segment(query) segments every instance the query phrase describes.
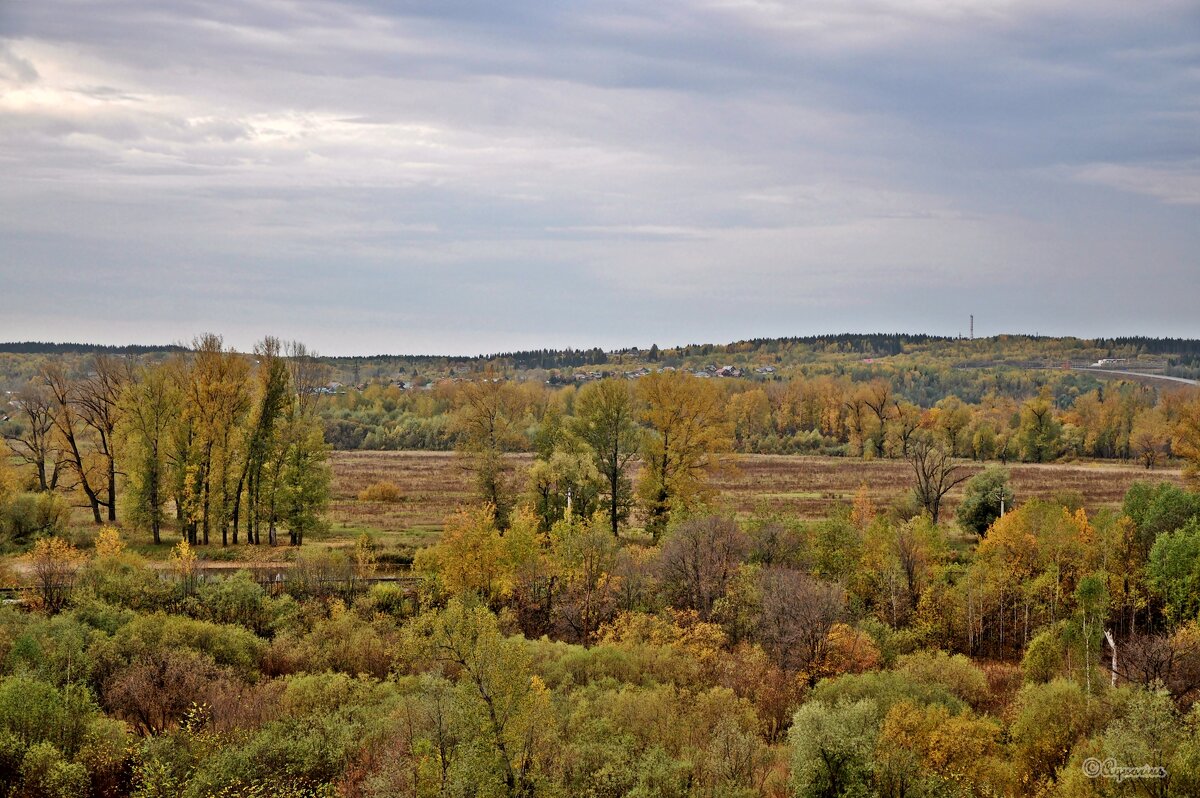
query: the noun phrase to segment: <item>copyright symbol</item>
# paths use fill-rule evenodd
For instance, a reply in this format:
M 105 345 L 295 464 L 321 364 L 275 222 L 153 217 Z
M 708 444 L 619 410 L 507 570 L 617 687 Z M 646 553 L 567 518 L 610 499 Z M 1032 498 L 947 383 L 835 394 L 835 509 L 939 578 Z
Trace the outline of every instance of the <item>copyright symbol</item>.
M 1102 761 L 1094 757 L 1089 757 L 1083 761 L 1082 767 L 1083 773 L 1089 778 L 1095 778 L 1101 775 L 1103 769 L 1103 765 Z

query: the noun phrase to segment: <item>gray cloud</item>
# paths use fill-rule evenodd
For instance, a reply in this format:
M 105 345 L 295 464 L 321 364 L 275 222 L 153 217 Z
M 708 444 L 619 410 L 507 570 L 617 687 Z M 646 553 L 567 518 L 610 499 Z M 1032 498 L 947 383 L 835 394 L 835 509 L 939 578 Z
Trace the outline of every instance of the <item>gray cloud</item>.
M 991 330 L 1199 335 L 1192 306 L 1199 289 L 1200 11 L 1190 2 L 938 0 L 541 3 L 390 2 L 92 3 L 49 0 L 0 6 L 0 339 L 175 340 L 215 328 L 243 347 L 267 331 L 303 338 L 324 352 L 483 351 L 521 346 L 667 343 L 834 330 L 897 328 L 955 333 L 972 310 Z

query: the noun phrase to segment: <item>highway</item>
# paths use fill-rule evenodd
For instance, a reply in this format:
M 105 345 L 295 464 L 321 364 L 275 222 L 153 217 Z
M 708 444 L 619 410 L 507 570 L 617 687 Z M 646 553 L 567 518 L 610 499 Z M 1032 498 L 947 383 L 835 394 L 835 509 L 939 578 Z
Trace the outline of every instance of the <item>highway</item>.
M 1177 377 L 1124 370 L 1107 369 L 1088 367 L 1070 367 L 1074 370 L 1089 372 L 1095 372 L 1130 377 L 1139 377 L 1149 379 L 1162 380 L 1195 386 L 1200 385 L 1200 381 Z

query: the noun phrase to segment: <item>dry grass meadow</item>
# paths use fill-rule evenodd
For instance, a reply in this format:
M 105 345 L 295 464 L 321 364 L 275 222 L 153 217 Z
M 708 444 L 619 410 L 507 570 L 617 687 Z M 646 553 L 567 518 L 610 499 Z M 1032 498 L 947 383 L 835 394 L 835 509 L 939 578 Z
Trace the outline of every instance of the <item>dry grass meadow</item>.
M 373 533 L 386 548 L 418 548 L 435 538 L 445 516 L 472 499 L 472 480 L 459 457 L 449 452 L 402 452 L 352 451 L 332 454 L 334 478 L 330 538 L 348 538 L 364 530 Z M 904 461 L 792 456 L 744 455 L 737 458 L 735 466 L 716 479 L 717 505 L 742 515 L 756 511 L 777 511 L 808 518 L 824 517 L 837 504 L 851 501 L 862 485 L 877 505 L 886 505 L 909 490 L 912 480 L 910 468 Z M 1009 466 L 1018 500 L 1077 492 L 1089 510 L 1118 507 L 1128 487 L 1137 480 L 1180 481 L 1179 470 L 1161 469 L 1148 472 L 1140 467 L 1112 463 L 1090 462 L 1047 465 L 1014 464 Z M 357 496 L 365 487 L 380 481 L 392 482 L 400 488 L 400 500 L 391 502 L 363 501 Z M 955 489 L 948 497 L 944 510 L 951 518 L 961 489 Z M 529 455 L 515 455 L 514 465 L 528 464 Z M 963 466 L 973 473 L 984 466 L 972 464 Z
M 370 533 L 381 553 L 403 558 L 436 540 L 446 517 L 473 500 L 473 480 L 462 459 L 452 452 L 404 451 L 338 451 L 331 454 L 333 480 L 328 530 L 310 535 L 309 542 L 335 547 L 351 547 L 359 534 Z M 824 517 L 837 504 L 850 502 L 863 485 L 877 506 L 886 506 L 910 490 L 912 479 L 908 464 L 898 460 L 872 460 L 801 456 L 743 455 L 736 458 L 733 467 L 716 477 L 714 504 L 720 510 L 746 516 L 752 513 L 784 513 L 808 519 Z M 1128 487 L 1137 480 L 1181 482 L 1179 469 L 1160 468 L 1149 472 L 1136 466 L 1105 462 L 1086 462 L 1069 464 L 1009 466 L 1018 500 L 1067 493 L 1079 494 L 1088 510 L 1118 507 Z M 218 536 L 214 546 L 202 547 L 199 556 L 216 564 L 227 561 L 230 567 L 251 560 L 275 561 L 294 555 L 292 550 L 240 546 L 221 549 Z M 128 541 L 139 552 L 154 560 L 164 560 L 179 537 L 169 523 L 161 545 L 152 545 L 148 534 L 127 529 Z M 77 545 L 90 546 L 96 529 L 86 508 L 76 501 L 69 535 Z M 398 490 L 391 501 L 363 500 L 359 495 L 366 487 L 379 482 L 393 483 Z M 511 455 L 514 479 L 519 480 L 533 456 Z M 951 519 L 962 488 L 955 488 L 944 504 L 945 519 Z M 968 463 L 963 467 L 973 473 L 984 466 Z

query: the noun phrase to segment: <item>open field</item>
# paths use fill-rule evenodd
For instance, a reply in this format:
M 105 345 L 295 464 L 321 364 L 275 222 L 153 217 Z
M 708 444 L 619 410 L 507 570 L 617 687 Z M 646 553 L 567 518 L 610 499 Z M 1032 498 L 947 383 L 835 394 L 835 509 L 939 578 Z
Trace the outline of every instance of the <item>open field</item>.
M 354 452 L 336 452 L 332 458 L 334 474 L 331 535 L 348 534 L 367 529 L 398 545 L 419 545 L 437 532 L 444 517 L 472 497 L 471 478 L 456 455 L 442 452 Z M 735 468 L 717 477 L 718 504 L 742 515 L 765 508 L 809 518 L 824 517 L 836 504 L 850 501 L 863 484 L 876 504 L 884 505 L 909 489 L 912 479 L 909 464 L 899 460 L 873 460 L 800 456 L 744 455 L 737 458 Z M 1018 500 L 1067 492 L 1079 492 L 1089 510 L 1119 506 L 1128 487 L 1138 480 L 1180 481 L 1178 469 L 1158 469 L 1149 472 L 1137 466 L 1105 463 L 1041 465 L 1019 464 L 1009 466 Z M 359 501 L 357 493 L 370 484 L 384 479 L 399 485 L 404 499 L 395 503 Z M 960 488 L 948 495 L 944 511 L 953 514 Z M 973 473 L 984 466 L 972 463 L 963 467 Z M 529 463 L 529 455 L 513 457 L 520 464 Z
M 472 478 L 459 457 L 451 452 L 407 451 L 335 451 L 331 456 L 333 479 L 328 531 L 310 536 L 308 541 L 337 547 L 350 546 L 360 533 L 369 532 L 382 552 L 403 556 L 435 540 L 447 515 L 473 500 Z M 821 518 L 837 505 L 850 502 L 863 484 L 876 505 L 885 506 L 910 489 L 912 478 L 908 464 L 899 460 L 871 460 L 806 456 L 741 455 L 733 468 L 715 478 L 717 507 L 745 516 L 756 511 L 786 513 L 805 518 Z M 1069 492 L 1081 494 L 1088 510 L 1119 507 L 1128 486 L 1138 480 L 1181 482 L 1179 469 L 1160 468 L 1149 472 L 1140 467 L 1106 462 L 1045 465 L 1017 464 L 1009 465 L 1018 501 Z M 224 551 L 217 544 L 200 552 L 207 559 L 278 559 L 289 550 L 263 550 L 242 546 Z M 129 539 L 134 548 L 153 559 L 163 559 L 178 537 L 167 529 L 162 546 L 152 546 L 147 536 L 130 532 Z M 370 484 L 386 480 L 400 487 L 401 499 L 395 502 L 362 501 L 357 495 Z M 77 507 L 72 524 L 79 540 L 90 539 L 93 529 L 88 512 Z M 945 499 L 944 518 L 951 519 L 962 488 L 957 488 Z M 518 478 L 533 456 L 511 455 Z M 982 469 L 982 464 L 964 464 L 971 473 Z

